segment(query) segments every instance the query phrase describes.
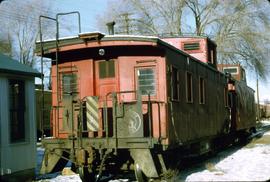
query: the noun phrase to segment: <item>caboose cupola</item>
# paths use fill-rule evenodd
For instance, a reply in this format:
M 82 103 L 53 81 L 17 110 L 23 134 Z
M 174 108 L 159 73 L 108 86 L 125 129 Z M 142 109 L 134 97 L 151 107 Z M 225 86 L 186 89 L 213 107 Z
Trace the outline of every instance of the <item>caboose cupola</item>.
M 162 40 L 185 52 L 201 61 L 202 62 L 206 63 L 216 68 L 217 59 L 216 56 L 216 44 L 212 40 L 205 36 L 197 36 L 189 37 L 183 36 L 185 37 L 178 37 L 162 38 Z
M 239 64 L 218 64 L 218 66 L 217 66 L 219 71 L 221 72 L 230 74 L 235 80 L 242 81 L 246 82 L 246 78 L 245 69 Z

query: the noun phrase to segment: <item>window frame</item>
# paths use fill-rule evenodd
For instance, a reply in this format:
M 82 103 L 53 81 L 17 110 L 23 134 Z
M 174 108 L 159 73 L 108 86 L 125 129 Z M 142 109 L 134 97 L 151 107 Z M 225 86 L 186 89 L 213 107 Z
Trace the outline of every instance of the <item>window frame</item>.
M 196 40 L 192 41 L 185 41 L 181 43 L 181 47 L 183 51 L 190 53 L 196 53 L 203 52 L 202 49 L 201 42 L 199 41 L 194 41 Z M 185 50 L 185 45 L 188 44 L 194 44 L 197 43 L 199 44 L 199 49 L 187 50 Z
M 226 85 L 224 88 L 224 97 L 223 102 L 224 100 L 224 105 L 225 107 L 229 107 L 229 93 L 228 88 Z
M 186 91 L 186 102 L 189 103 L 193 103 L 194 99 L 193 86 L 193 76 L 191 72 L 187 71 L 186 72 L 185 77 L 186 77 L 185 81 Z M 190 85 L 190 101 L 189 98 L 189 93 L 188 95 L 189 90 L 188 85 Z M 189 80 L 188 79 L 188 75 L 190 75 L 190 84 L 188 84 Z
M 8 80 L 8 96 L 9 96 L 8 100 L 9 106 L 9 142 L 12 144 L 26 142 L 27 138 L 26 113 L 26 85 L 25 80 L 11 78 L 9 79 Z M 17 96 L 17 101 L 14 95 L 14 93 L 11 88 L 12 83 L 13 85 L 18 84 L 19 84 L 19 93 Z M 15 124 L 19 129 L 19 135 L 21 135 L 17 138 L 15 138 L 18 134 L 14 133 L 14 128 Z M 14 120 L 15 117 L 17 121 L 17 125 Z M 13 106 L 17 104 L 17 108 Z M 11 93 L 11 91 L 12 92 L 12 96 Z
M 199 104 L 205 104 L 206 102 L 206 100 L 205 95 L 206 97 L 205 88 L 205 78 L 200 76 L 199 77 Z M 202 82 L 202 86 L 201 84 Z
M 74 75 L 75 77 L 75 82 L 76 90 L 73 90 L 73 88 L 69 88 L 72 90 L 72 93 L 78 93 L 79 88 L 78 73 L 77 71 L 70 71 L 66 72 L 60 72 L 60 87 L 59 92 L 60 100 L 64 100 L 63 99 L 65 95 L 69 95 L 68 93 L 64 93 L 64 77 L 68 75 Z
M 174 101 L 180 101 L 180 72 L 178 68 L 173 66 L 171 66 L 171 100 Z M 176 77 L 173 76 L 175 76 L 174 73 L 174 69 L 176 72 Z M 174 97 L 174 95 L 176 92 L 176 97 Z
M 106 60 L 102 60 L 98 61 L 98 78 L 101 79 L 108 79 L 115 78 L 116 76 L 116 66 L 115 62 L 116 63 L 115 59 L 110 59 Z M 101 64 L 102 64 L 105 63 L 105 75 L 103 76 L 101 76 Z M 113 62 L 113 75 L 108 74 L 110 73 L 109 69 L 110 71 L 110 64 L 108 63 Z
M 224 67 L 223 69 L 223 73 L 226 73 L 224 74 L 228 73 L 232 75 L 238 75 L 239 73 L 239 68 L 236 66 L 232 66 L 228 67 Z M 236 72 L 230 73 L 232 72 L 226 72 L 224 71 L 229 69 L 236 69 Z
M 155 97 L 153 98 L 157 97 L 158 91 L 158 80 L 156 70 L 156 66 L 139 66 L 141 67 L 136 67 L 135 71 L 136 81 L 136 89 L 134 90 L 140 90 L 140 85 L 139 80 L 140 82 L 139 78 L 138 71 L 142 70 L 151 69 L 153 70 L 154 80 L 154 94 L 150 94 L 150 97 Z M 148 96 L 148 94 L 145 94 L 141 93 L 143 97 Z

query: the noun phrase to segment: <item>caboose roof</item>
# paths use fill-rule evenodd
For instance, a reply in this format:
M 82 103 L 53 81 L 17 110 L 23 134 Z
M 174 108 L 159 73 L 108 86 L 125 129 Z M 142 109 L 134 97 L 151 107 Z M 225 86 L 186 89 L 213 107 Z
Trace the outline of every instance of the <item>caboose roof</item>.
M 194 60 L 206 66 L 215 71 L 217 71 L 217 70 L 206 64 L 202 62 L 196 58 L 177 48 L 164 41 L 158 37 L 154 36 L 150 36 L 132 35 L 127 35 L 115 34 L 113 35 L 106 35 L 99 40 L 98 39 L 99 42 L 114 41 L 125 41 L 144 42 L 148 42 L 153 43 L 160 46 L 164 46 L 165 48 L 174 50 L 175 51 L 179 52 L 183 55 L 190 57 Z M 59 38 L 58 40 L 58 44 L 59 48 L 72 45 L 80 44 L 84 44 L 86 43 L 84 39 L 80 38 L 80 35 L 76 35 L 78 36 L 74 36 Z M 43 50 L 44 54 L 51 54 L 49 53 L 55 52 L 56 44 L 56 39 L 48 39 L 43 41 L 42 40 Z M 39 54 L 41 53 L 41 42 L 37 40 L 36 45 L 36 53 Z M 97 42 L 97 40 L 90 40 L 89 43 L 92 42 Z M 209 38 L 206 36 L 200 36 L 200 38 Z
M 154 36 L 149 36 L 131 35 L 122 35 L 118 34 L 116 35 L 107 35 L 103 37 L 100 41 L 132 41 L 139 41 L 154 42 L 158 42 L 159 38 Z M 77 44 L 85 43 L 85 41 L 79 37 L 79 34 L 78 36 L 74 36 L 64 37 L 58 39 L 59 45 L 58 43 L 59 47 L 60 47 Z M 42 41 L 44 52 L 45 53 L 51 49 L 54 49 L 56 46 L 56 39 L 47 39 L 43 41 Z M 37 45 L 36 50 L 39 55 L 40 52 L 40 48 L 41 44 L 40 41 L 37 41 L 36 44 Z
M 131 35 L 127 35 L 116 34 L 112 35 L 105 35 L 100 41 L 99 39 L 100 42 L 113 41 L 127 41 L 150 42 L 154 43 L 179 51 L 184 55 L 189 56 L 198 61 L 197 59 L 177 48 L 164 41 L 158 37 L 154 36 Z M 84 39 L 80 38 L 80 34 L 76 36 L 63 37 L 58 39 L 58 44 L 59 48 L 66 46 L 80 44 L 86 43 Z M 50 53 L 55 51 L 56 45 L 56 39 L 47 39 L 43 41 L 42 42 L 44 54 Z M 37 40 L 36 45 L 36 52 L 39 56 L 41 52 L 41 42 Z M 93 41 L 91 42 L 95 41 L 97 40 L 91 40 Z M 88 33 L 83 33 L 86 34 Z

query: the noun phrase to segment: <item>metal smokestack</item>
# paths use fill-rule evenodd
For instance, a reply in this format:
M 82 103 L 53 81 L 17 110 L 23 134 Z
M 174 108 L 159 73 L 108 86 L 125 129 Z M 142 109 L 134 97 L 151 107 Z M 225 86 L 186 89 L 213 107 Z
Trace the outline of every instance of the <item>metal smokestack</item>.
M 115 22 L 113 21 L 114 22 L 110 22 L 106 24 L 107 26 L 109 35 L 114 35 L 114 28 Z

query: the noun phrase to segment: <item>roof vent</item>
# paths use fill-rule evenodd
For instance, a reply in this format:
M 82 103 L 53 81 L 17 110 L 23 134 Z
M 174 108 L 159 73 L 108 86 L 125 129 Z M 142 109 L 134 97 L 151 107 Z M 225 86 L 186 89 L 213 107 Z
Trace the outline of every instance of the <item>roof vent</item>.
M 95 40 L 99 40 L 103 38 L 105 35 L 99 32 L 92 32 L 90 33 L 81 33 L 79 34 L 79 38 L 83 39 L 85 41 Z
M 200 45 L 199 42 L 193 42 L 191 43 L 184 43 L 184 50 L 186 51 L 195 50 L 199 50 L 200 49 Z

